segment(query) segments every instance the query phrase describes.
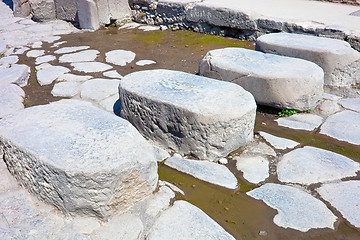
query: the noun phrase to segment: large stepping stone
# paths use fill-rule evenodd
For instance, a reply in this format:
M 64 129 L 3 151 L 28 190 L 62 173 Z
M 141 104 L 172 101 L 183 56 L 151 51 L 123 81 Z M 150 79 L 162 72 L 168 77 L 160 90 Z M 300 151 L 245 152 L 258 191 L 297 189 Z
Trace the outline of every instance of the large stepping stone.
M 280 160 L 277 167 L 279 181 L 289 183 L 310 184 L 329 181 L 339 180 L 343 178 L 356 176 L 356 172 L 360 170 L 360 164 L 351 159 L 336 153 L 318 148 L 306 146 L 306 147 L 294 150 L 284 155 Z
M 252 94 L 258 104 L 280 108 L 295 109 L 303 111 L 315 108 L 322 98 L 324 73 L 320 67 L 313 63 L 300 59 L 285 57 L 272 54 L 266 54 L 259 52 L 242 48 L 226 48 L 209 51 L 201 61 L 199 69 L 201 75 L 235 83 L 241 86 Z
M 121 116 L 129 120 L 145 137 L 150 139 L 165 149 L 171 150 L 183 155 L 191 155 L 201 159 L 213 160 L 226 155 L 232 151 L 252 141 L 254 125 L 256 105 L 252 95 L 236 84 L 220 81 L 182 72 L 166 70 L 149 70 L 132 73 L 126 76 L 121 81 L 119 87 L 121 106 Z
M 199 240 L 203 239 L 212 240 L 219 239 L 226 240 L 235 239 L 219 225 L 201 210 L 193 205 L 185 201 L 176 201 L 172 207 L 162 213 L 153 226 L 146 238 L 150 240 L 164 240 L 187 239 Z
M 319 65 L 324 70 L 325 76 L 324 83 L 325 85 L 337 87 L 342 86 L 348 86 L 360 81 L 360 53 L 357 51 L 351 48 L 350 44 L 344 41 L 340 40 L 321 37 L 317 37 L 308 35 L 283 33 L 273 33 L 259 37 L 256 42 L 256 50 L 292 57 L 304 59 L 311 61 Z
M 8 68 L 0 69 L 0 85 L 3 84 L 8 84 L 13 83 L 18 85 L 21 87 L 23 87 L 27 85 L 29 77 L 30 77 L 30 69 L 31 68 L 26 65 L 20 64 L 22 65 L 15 64 Z
M 63 100 L 55 103 L 28 108 L 0 120 L 0 148 L 4 155 L 4 159 L 10 171 L 20 183 L 41 199 L 55 206 L 68 215 L 90 215 L 106 219 L 116 212 L 125 211 L 135 203 L 148 196 L 155 190 L 158 180 L 156 159 L 152 147 L 136 130 L 129 122 L 114 115 L 94 107 L 89 103 L 77 100 Z
M 268 205 L 278 211 L 273 220 L 276 225 L 285 228 L 290 228 L 305 232 L 311 229 L 320 228 L 329 228 L 334 229 L 334 224 L 337 219 L 324 203 L 314 197 L 310 194 L 298 188 L 271 183 L 266 183 L 266 184 L 247 193 L 250 197 L 264 201 Z

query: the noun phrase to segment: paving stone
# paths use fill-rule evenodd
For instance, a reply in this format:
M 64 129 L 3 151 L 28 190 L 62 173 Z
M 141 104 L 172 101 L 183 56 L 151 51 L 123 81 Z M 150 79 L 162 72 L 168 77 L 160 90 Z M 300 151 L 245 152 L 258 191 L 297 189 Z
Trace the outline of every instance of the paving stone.
M 106 53 L 105 52 L 106 58 L 106 62 L 117 65 L 121 66 L 125 66 L 127 64 L 131 62 L 135 59 L 136 54 L 133 52 L 125 50 L 113 50 Z
M 117 94 L 120 81 L 121 80 L 105 79 L 92 79 L 83 83 L 81 87 L 81 98 L 86 100 L 90 100 L 98 102 L 107 98 L 115 94 Z M 118 100 L 118 95 L 117 98 Z
M 156 62 L 152 60 L 140 60 L 135 63 L 135 64 L 139 66 L 143 66 L 147 65 L 156 64 Z
M 37 65 L 44 63 L 50 62 L 56 60 L 56 57 L 52 55 L 44 55 L 46 56 L 37 57 L 35 63 Z
M 342 155 L 325 150 L 307 146 L 305 147 L 294 150 L 284 155 L 280 160 L 277 166 L 278 178 L 280 181 L 288 183 L 298 183 L 307 185 L 315 183 L 337 180 L 348 177 L 356 176 L 356 172 L 360 170 L 360 164 Z
M 243 48 L 223 48 L 209 51 L 200 62 L 199 71 L 200 75 L 214 78 L 235 83 L 241 86 L 252 94 L 258 104 L 279 108 L 294 109 L 304 111 L 315 108 L 322 98 L 324 79 L 324 74 L 322 69 L 314 63 L 296 58 L 292 58 L 271 54 L 267 54 Z M 301 89 L 297 86 L 303 86 Z
M 98 219 L 91 217 L 75 217 L 71 222 L 70 227 L 73 231 L 78 232 L 84 234 L 90 235 L 94 230 L 99 228 L 101 227 L 100 222 Z
M 10 114 L 12 114 L 20 110 L 24 109 L 24 105 L 23 103 L 25 96 L 25 92 L 18 86 L 14 84 L 3 84 L 1 85 L 0 86 L 0 119 Z
M 129 22 L 131 23 L 126 23 L 117 29 L 120 29 L 118 30 L 125 29 L 130 29 L 139 28 L 137 27 L 141 26 L 141 24 L 134 22 Z
M 161 148 L 156 146 L 153 146 L 155 154 L 157 157 L 158 162 L 161 162 L 166 159 L 170 157 L 170 154 L 168 152 Z
M 7 46 L 5 42 L 1 41 L 0 42 L 0 56 L 6 52 L 7 48 Z
M 259 131 L 260 136 L 264 138 L 266 142 L 267 142 L 273 147 L 276 149 L 285 150 L 294 148 L 300 145 L 300 143 L 287 139 L 278 137 L 265 132 Z
M 30 48 L 22 46 L 21 47 L 17 47 L 14 51 L 14 54 L 22 54 L 29 50 Z
M 335 139 L 357 145 L 360 145 L 360 113 L 355 112 L 348 110 L 340 112 L 328 117 L 320 129 L 320 133 L 331 137 Z
M 131 240 L 139 240 L 143 231 L 143 225 L 140 219 L 132 214 L 127 213 L 122 215 L 114 217 L 102 227 L 95 230 L 91 235 L 91 240 L 124 240 L 122 239 Z
M 0 85 L 5 84 L 12 84 L 10 83 L 16 84 L 21 87 L 23 87 L 27 85 L 28 84 L 28 80 L 30 76 L 30 69 L 27 65 L 19 64 L 14 64 L 9 68 L 0 69 Z
M 4 57 L 0 58 L 0 65 L 8 65 L 6 66 L 17 63 L 19 59 L 18 56 L 6 56 L 8 57 Z
M 360 98 L 345 98 L 347 99 L 343 99 L 339 101 L 340 105 L 347 109 L 358 112 L 360 113 Z
M 116 70 L 111 70 L 113 71 L 108 71 L 103 73 L 103 74 L 105 77 L 114 78 L 121 79 L 123 76 L 119 74 Z
M 145 198 L 155 190 L 158 178 L 157 173 L 157 163 L 152 147 L 136 130 L 130 123 L 114 115 L 101 110 L 84 101 L 72 100 L 63 100 L 52 104 L 27 108 L 0 120 L 0 147 L 4 154 L 4 158 L 10 171 L 25 187 L 42 200 L 55 206 L 66 214 L 94 216 L 102 219 L 106 219 L 115 213 L 123 212 L 135 203 Z M 23 119 L 27 119 L 25 124 Z
M 236 177 L 232 174 L 228 168 L 223 165 L 218 164 L 213 162 L 184 159 L 175 157 L 170 157 L 165 161 L 165 165 L 166 165 L 177 170 L 188 174 L 194 177 L 207 182 L 224 187 L 231 189 L 235 189 L 238 187 L 238 183 Z
M 61 42 L 57 42 L 52 45 L 52 48 L 56 47 L 54 48 L 56 48 L 63 44 L 67 42 L 68 41 L 59 41 Z M 59 53 L 55 53 L 57 50 L 53 53 L 57 54 Z M 89 46 L 88 48 L 90 48 Z
M 290 228 L 298 230 L 302 232 L 306 232 L 311 229 L 324 228 L 329 228 L 334 229 L 334 224 L 337 219 L 327 207 L 325 204 L 311 195 L 295 187 L 288 186 L 271 183 L 266 183 L 266 184 L 247 193 L 250 197 L 264 201 L 269 207 L 276 209 L 278 213 L 273 220 L 276 225 L 285 228 Z
M 80 83 L 76 82 L 61 82 L 55 84 L 51 92 L 52 95 L 56 97 L 72 97 L 80 93 Z
M 165 186 L 169 187 L 172 191 L 177 192 L 183 195 L 183 196 L 185 195 L 184 191 L 183 191 L 179 188 L 173 184 L 168 182 L 159 180 L 159 186 Z
M 272 148 L 265 143 L 260 141 L 257 139 L 255 139 L 247 145 L 243 147 L 244 149 L 242 153 L 242 155 L 254 156 L 258 155 L 267 156 L 271 156 L 276 157 L 276 153 L 273 148 Z
M 109 65 L 104 63 L 98 62 L 78 62 L 76 63 L 71 63 L 71 66 L 74 67 L 74 70 L 87 73 L 100 72 L 106 71 L 112 68 L 113 67 Z
M 36 41 L 38 42 L 34 42 L 31 46 L 33 48 L 41 48 L 42 46 L 42 42 L 40 41 Z
M 205 239 L 209 240 L 216 239 L 220 239 L 224 240 L 229 239 L 235 239 L 219 225 L 202 211 L 198 208 L 185 201 L 175 201 L 174 205 L 170 208 L 162 213 L 153 226 L 146 238 L 150 240 L 157 240 L 188 239 L 196 240 Z
M 90 48 L 90 46 L 75 46 L 71 47 L 64 47 L 57 50 L 53 52 L 56 54 L 62 54 L 76 52 L 81 50 L 85 50 Z M 58 42 L 57 44 L 59 44 Z M 55 44 L 54 45 L 55 47 Z
M 31 50 L 27 52 L 26 55 L 28 57 L 36 58 L 45 54 L 45 50 Z
M 324 91 L 323 95 L 323 99 L 328 100 L 336 101 L 341 99 L 342 97 L 332 94 L 326 93 Z
M 236 166 L 238 170 L 243 172 L 243 177 L 249 182 L 257 184 L 263 181 L 265 181 L 265 179 L 269 177 L 269 161 L 265 157 L 259 156 L 249 157 L 251 156 L 243 157 L 236 156 L 232 159 L 236 160 Z
M 48 43 L 52 43 L 62 38 L 59 36 L 48 36 L 50 37 L 45 37 L 43 40 L 43 41 Z
M 97 50 L 84 50 L 84 51 L 73 53 L 65 54 L 60 57 L 59 58 L 59 62 L 62 63 L 69 62 L 67 63 L 78 62 L 90 62 L 95 60 L 97 56 L 100 52 Z
M 92 79 L 93 77 L 89 75 L 77 75 L 69 73 L 65 73 L 57 78 L 56 81 L 61 82 L 83 82 Z
M 278 124 L 279 126 L 286 127 L 293 129 L 303 130 L 308 131 L 312 131 L 317 128 L 322 124 L 323 120 L 322 116 L 318 116 L 313 114 L 307 114 L 303 113 L 305 114 L 296 114 L 289 117 L 283 117 L 276 120 L 275 120 Z
M 99 102 L 99 105 L 105 110 L 109 112 L 111 112 L 116 114 L 121 110 L 117 109 L 116 110 L 117 104 L 119 101 L 119 95 L 117 94 L 115 94 L 111 96 L 104 99 Z M 120 109 L 120 106 L 119 107 Z
M 325 100 L 324 103 L 323 101 L 319 107 L 319 111 L 321 115 L 325 116 L 329 116 L 336 113 L 337 112 L 341 111 L 341 109 L 339 105 L 336 101 L 329 100 Z
M 48 66 L 48 67 L 38 70 L 36 74 L 38 83 L 42 86 L 44 85 L 48 85 L 50 84 L 60 76 L 65 73 L 71 72 L 69 71 L 71 70 L 67 68 L 62 66 Z
M 137 28 L 144 31 L 151 31 L 160 30 L 160 27 L 158 26 L 141 26 Z
M 327 201 L 339 211 L 343 216 L 347 220 L 353 225 L 358 228 L 360 227 L 360 208 L 359 210 L 360 200 L 359 196 L 360 192 L 360 181 L 355 180 L 353 181 L 346 181 L 342 182 L 334 183 L 323 184 L 317 191 L 321 196 L 321 197 Z
M 359 81 L 360 71 L 359 72 L 360 60 L 360 53 L 352 48 L 351 48 L 350 44 L 342 40 L 298 34 L 280 33 L 273 33 L 264 35 L 258 38 L 256 42 L 256 49 L 260 51 L 273 53 L 293 57 L 305 59 L 314 62 L 323 68 L 325 75 L 324 84 L 330 86 L 338 87 L 343 86 L 349 86 Z
M 163 148 L 184 155 L 190 154 L 201 159 L 215 160 L 250 142 L 253 137 L 253 132 L 256 104 L 251 94 L 235 84 L 211 79 L 182 72 L 167 70 L 149 70 L 129 74 L 122 79 L 119 86 L 120 100 L 122 108 L 121 116 L 127 119 L 145 136 Z

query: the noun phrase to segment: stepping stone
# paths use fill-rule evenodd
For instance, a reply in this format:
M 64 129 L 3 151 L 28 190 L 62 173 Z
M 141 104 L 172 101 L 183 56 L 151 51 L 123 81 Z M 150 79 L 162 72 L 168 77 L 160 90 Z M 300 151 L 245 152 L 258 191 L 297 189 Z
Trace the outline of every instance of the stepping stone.
M 43 41 L 48 43 L 52 43 L 60 39 L 62 37 L 58 36 L 48 36 L 50 37 L 45 37 L 43 40 Z
M 25 92 L 18 86 L 14 84 L 2 84 L 4 85 L 0 85 L 0 118 L 2 118 L 8 115 L 16 112 L 25 108 L 23 103 L 25 96 Z M 0 152 L 1 154 L 1 149 Z
M 109 65 L 104 63 L 98 62 L 75 62 L 77 63 L 73 63 L 69 64 L 73 67 L 74 67 L 74 70 L 87 73 L 100 72 L 106 71 L 112 68 L 113 67 Z
M 118 28 L 119 30 L 122 29 L 133 29 L 138 27 L 142 25 L 141 24 L 134 22 L 129 22 L 131 23 L 127 23 Z
M 119 74 L 116 70 L 111 70 L 113 71 L 108 71 L 103 73 L 103 74 L 105 77 L 114 78 L 121 79 L 123 76 Z
M 14 64 L 9 68 L 1 69 L 0 70 L 0 85 L 5 84 L 9 84 L 13 83 L 19 85 L 17 86 L 23 87 L 27 85 L 28 84 L 28 80 L 30 76 L 30 69 L 31 68 L 26 65 L 20 64 L 22 65 Z
M 140 60 L 135 63 L 135 64 L 139 66 L 143 66 L 147 65 L 156 64 L 156 62 L 152 60 Z
M 56 97 L 72 97 L 76 95 L 80 92 L 80 83 L 76 82 L 61 82 L 55 84 L 51 92 L 52 95 Z
M 19 60 L 18 56 L 6 56 L 8 57 L 4 57 L 0 58 L 0 65 L 6 65 L 6 66 L 17 63 Z
M 106 79 L 102 79 L 98 78 L 100 79 L 92 79 L 85 82 L 81 85 L 81 98 L 85 100 L 91 100 L 97 102 L 98 102 L 115 94 L 117 94 L 117 99 L 119 98 L 118 95 L 118 88 L 120 81 L 121 80 Z
M 360 227 L 360 197 L 359 199 L 360 191 L 360 181 L 355 180 L 353 181 L 348 181 L 336 183 L 331 183 L 322 185 L 317 191 L 321 196 L 321 197 L 327 201 L 339 211 L 343 216 L 347 220 L 353 225 L 358 228 Z
M 135 58 L 136 54 L 133 52 L 125 50 L 114 50 L 110 51 L 105 54 L 106 56 L 106 62 L 117 65 L 121 66 L 125 66 L 128 63 L 132 62 Z
M 40 71 L 39 69 L 36 74 L 38 83 L 42 86 L 44 85 L 48 85 L 50 84 L 60 76 L 71 71 L 67 68 L 62 66 L 48 66 L 44 68 L 43 67 Z
M 56 81 L 61 82 L 83 82 L 92 79 L 93 77 L 89 75 L 77 75 L 69 73 L 65 73 L 57 78 Z
M 55 47 L 56 48 L 63 44 L 67 42 L 68 41 L 59 41 L 61 42 L 57 42 L 52 45 L 53 49 Z M 59 50 L 57 50 L 53 53 L 58 54 L 60 53 L 56 52 Z M 69 53 L 67 52 L 62 52 L 65 53 Z M 89 49 L 91 47 L 88 46 Z M 87 49 L 87 48 L 83 48 L 86 49 Z M 84 49 L 79 49 L 82 50 Z
M 37 65 L 40 64 L 50 62 L 56 60 L 56 57 L 52 55 L 47 55 L 43 56 L 36 58 L 35 64 Z
M 346 142 L 357 145 L 360 145 L 360 113 L 348 110 L 343 111 L 335 114 L 328 117 L 320 129 L 320 133 L 331 137 L 337 140 Z
M 264 35 L 258 38 L 256 42 L 256 50 L 292 57 L 294 57 L 308 60 L 317 64 L 324 70 L 325 75 L 324 84 L 328 86 L 338 87 L 343 86 L 349 86 L 359 81 L 360 67 L 360 53 L 357 51 L 351 48 L 350 44 L 342 40 L 298 34 L 282 33 L 274 33 Z
M 267 133 L 265 132 L 260 131 L 259 133 L 261 137 L 263 137 L 265 140 L 267 142 L 273 147 L 276 149 L 282 150 L 291 149 L 296 147 L 300 145 L 300 143 L 287 139 L 278 137 Z
M 157 162 L 152 147 L 136 130 L 129 122 L 114 115 L 94 107 L 89 103 L 77 100 L 64 100 L 51 104 L 27 108 L 0 120 L 0 148 L 3 152 L 9 170 L 23 186 L 42 200 L 57 207 L 66 215 L 80 215 L 95 216 L 104 220 L 116 213 L 125 211 L 134 204 L 150 195 L 156 188 L 158 179 L 157 170 Z
M 152 26 L 147 25 L 145 26 L 141 26 L 137 28 L 144 31 L 151 31 L 160 30 L 160 27 L 158 26 Z
M 263 181 L 267 178 L 269 177 L 269 161 L 265 157 L 259 156 L 250 157 L 250 156 L 242 157 L 236 156 L 232 159 L 236 160 L 236 166 L 238 170 L 243 172 L 243 177 L 249 182 L 257 184 Z
M 226 48 L 209 51 L 200 63 L 199 72 L 201 75 L 235 83 L 241 86 L 252 94 L 258 104 L 279 108 L 294 109 L 304 111 L 315 108 L 322 98 L 324 74 L 322 69 L 315 64 L 301 59 L 285 57 L 272 54 L 267 54 L 243 48 Z
M 188 202 L 180 200 L 181 201 L 176 201 L 172 207 L 162 213 L 153 226 L 146 238 L 146 239 L 151 240 L 187 239 L 191 239 L 198 240 L 202 239 L 213 240 L 217 239 L 226 240 L 233 240 L 235 239 L 213 220 L 201 210 Z
M 360 98 L 346 98 L 348 99 L 343 99 L 339 101 L 340 105 L 347 109 L 358 112 L 360 113 Z
M 273 148 L 266 144 L 267 143 L 262 142 L 257 139 L 256 139 L 244 147 L 244 149 L 242 153 L 242 155 L 249 155 L 253 156 L 256 155 L 269 156 L 276 157 L 277 154 L 276 153 Z
M 289 117 L 283 117 L 276 120 L 275 120 L 278 124 L 279 126 L 286 127 L 293 129 L 309 131 L 312 131 L 319 127 L 322 123 L 323 122 L 323 118 L 319 116 L 313 114 L 309 114 L 303 113 L 305 114 L 296 114 Z
M 251 94 L 235 84 L 216 80 L 178 71 L 164 70 L 148 70 L 129 74 L 120 81 L 119 90 L 122 109 L 121 116 L 129 120 L 144 136 L 153 141 L 166 150 L 173 151 L 183 155 L 191 155 L 201 159 L 215 160 L 252 141 L 256 107 L 255 102 Z
M 238 186 L 236 177 L 234 176 L 226 166 L 218 164 L 213 162 L 205 161 L 193 160 L 185 159 L 174 157 L 170 157 L 165 161 L 165 165 L 166 165 L 177 170 L 188 174 L 203 181 L 231 189 L 236 189 Z
M 273 220 L 276 225 L 285 228 L 290 228 L 298 230 L 302 232 L 306 232 L 311 229 L 322 228 L 329 228 L 334 229 L 334 224 L 337 219 L 327 207 L 325 204 L 311 195 L 295 187 L 287 186 L 271 183 L 266 183 L 266 184 L 247 193 L 246 194 L 256 199 L 263 200 L 269 207 L 276 209 L 278 213 Z
M 90 48 L 90 46 L 76 46 L 72 47 L 64 47 L 59 49 L 53 52 L 56 54 L 62 54 L 76 52 L 81 50 L 85 50 Z M 64 42 L 59 42 L 61 43 L 57 43 L 57 45 L 54 44 L 55 48 L 56 47 L 60 44 L 66 43 Z
M 81 62 L 90 62 L 95 60 L 97 56 L 100 52 L 97 50 L 87 50 L 83 51 L 74 53 L 65 54 L 60 57 L 59 60 L 60 63 L 64 63 Z
M 278 178 L 281 182 L 290 183 L 297 183 L 306 185 L 330 181 L 339 180 L 343 178 L 356 176 L 357 173 L 360 169 L 360 164 L 342 155 L 325 150 L 307 146 L 305 147 L 294 150 L 284 155 L 280 160 L 277 166 Z

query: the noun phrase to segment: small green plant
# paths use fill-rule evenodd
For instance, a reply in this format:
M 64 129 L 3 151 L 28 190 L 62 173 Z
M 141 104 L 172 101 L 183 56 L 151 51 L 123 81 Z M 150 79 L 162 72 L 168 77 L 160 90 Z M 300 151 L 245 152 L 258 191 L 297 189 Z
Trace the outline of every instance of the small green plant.
M 310 113 L 311 113 L 311 110 L 308 110 L 305 112 Z
M 279 114 L 278 115 L 281 117 L 288 117 L 290 116 L 298 113 L 296 110 L 292 109 L 282 109 L 282 111 L 277 113 Z

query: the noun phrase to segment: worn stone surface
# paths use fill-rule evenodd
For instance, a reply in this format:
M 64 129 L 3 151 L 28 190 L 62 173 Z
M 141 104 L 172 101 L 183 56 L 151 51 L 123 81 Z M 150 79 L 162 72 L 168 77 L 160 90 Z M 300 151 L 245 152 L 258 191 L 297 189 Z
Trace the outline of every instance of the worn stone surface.
M 44 68 L 43 68 L 36 72 L 37 80 L 38 82 L 41 86 L 50 84 L 60 76 L 65 73 L 71 72 L 69 71 L 71 70 L 67 68 L 62 66 L 48 66 Z
M 360 113 L 360 98 L 345 98 L 347 99 L 343 99 L 339 101 L 340 105 L 347 109 L 358 112 Z
M 334 229 L 334 224 L 337 219 L 327 207 L 325 204 L 311 195 L 295 187 L 287 186 L 272 183 L 268 183 L 247 193 L 250 197 L 264 201 L 268 205 L 278 211 L 273 220 L 275 224 L 281 227 L 295 229 L 304 232 L 316 228 L 329 228 Z
M 164 148 L 185 155 L 192 155 L 199 158 L 212 160 L 221 157 L 251 141 L 253 133 L 256 105 L 252 95 L 237 85 L 181 72 L 166 70 L 150 70 L 129 74 L 122 79 L 119 86 L 120 99 L 122 108 L 121 116 L 127 119 L 145 136 Z
M 272 54 L 267 54 L 243 48 L 225 48 L 209 51 L 200 62 L 199 71 L 200 75 L 214 78 L 235 83 L 241 86 L 252 94 L 258 104 L 281 108 L 295 109 L 304 111 L 315 108 L 322 98 L 323 90 L 324 77 L 322 69 L 314 63 L 295 58 L 284 57 Z M 300 88 L 297 86 L 304 86 Z
M 170 157 L 165 161 L 165 165 L 166 165 L 177 170 L 188 174 L 194 177 L 207 182 L 224 187 L 231 189 L 236 189 L 238 186 L 236 177 L 232 174 L 228 168 L 222 165 L 213 162 L 205 161 L 193 160 L 185 159 L 174 157 Z
M 6 52 L 7 50 L 7 46 L 4 42 L 0 41 L 0 56 Z
M 98 102 L 108 97 L 117 93 L 119 84 L 120 82 L 119 80 L 107 79 L 92 79 L 87 81 L 81 85 L 81 98 L 83 99 L 90 100 Z
M 45 50 L 31 50 L 27 52 L 26 55 L 27 57 L 31 57 L 36 58 L 45 54 Z
M 347 142 L 356 145 L 360 145 L 360 113 L 348 110 L 340 112 L 328 117 L 320 129 L 320 133 L 329 136 L 338 140 Z
M 114 115 L 98 109 L 85 102 L 76 100 L 63 100 L 55 103 L 28 108 L 0 120 L 0 147 L 4 154 L 4 158 L 10 171 L 20 183 L 41 199 L 57 207 L 66 214 L 77 215 L 88 215 L 106 219 L 116 212 L 125 211 L 135 203 L 151 194 L 157 184 L 157 162 L 152 148 L 130 123 Z M 27 119 L 26 124 L 23 119 Z
M 198 208 L 185 201 L 176 201 L 172 207 L 162 213 L 153 226 L 146 238 L 147 239 L 151 240 L 189 239 L 199 240 L 204 239 L 212 240 L 213 239 L 221 239 L 225 240 L 234 238 L 213 220 Z
M 155 154 L 157 157 L 158 162 L 160 162 L 170 157 L 170 154 L 168 152 L 161 148 L 156 146 L 153 146 Z
M 276 157 L 276 153 L 273 148 L 272 148 L 265 143 L 258 140 L 259 139 L 255 139 L 252 141 L 247 145 L 243 147 L 243 151 L 242 154 L 245 155 L 249 155 L 254 156 L 259 155 Z
M 336 101 L 328 100 L 324 100 L 319 106 L 319 113 L 323 116 L 329 116 L 336 113 L 337 112 L 341 111 L 341 107 L 339 105 Z
M 65 47 L 58 49 L 55 51 L 53 52 L 56 54 L 62 54 L 76 52 L 81 50 L 85 50 L 90 48 L 90 46 L 74 46 L 70 47 Z
M 0 66 L 3 65 L 7 65 L 5 66 L 10 67 L 10 65 L 17 63 L 19 59 L 18 56 L 16 56 L 10 55 L 12 56 L 8 56 L 0 58 Z
M 325 184 L 316 190 L 321 196 L 323 198 L 327 201 L 339 211 L 343 216 L 346 219 L 353 225 L 358 228 L 360 227 L 360 208 L 359 210 L 360 200 L 359 196 L 360 192 L 360 181 L 356 180 L 352 181 L 349 181 L 334 183 Z
M 125 50 L 113 50 L 106 53 L 105 52 L 106 58 L 106 62 L 117 65 L 121 66 L 125 66 L 127 64 L 131 62 L 135 59 L 136 54 L 133 52 Z
M 4 161 L 1 158 L 0 165 L 0 173 L 1 177 L 0 182 L 0 194 L 2 194 L 11 190 L 15 190 L 19 189 L 19 186 L 15 178 L 10 174 Z M 2 221 L 0 219 L 0 228 L 3 227 Z M 1 149 L 0 152 L 1 156 L 2 155 L 1 153 Z M 1 219 L 1 214 L 0 217 Z
M 287 149 L 291 149 L 296 147 L 300 145 L 300 143 L 287 139 L 278 137 L 265 132 L 260 131 L 259 133 L 261 137 L 263 137 L 265 140 L 267 142 L 276 149 L 284 150 Z
M 84 62 L 90 62 L 95 60 L 97 56 L 100 52 L 97 50 L 86 50 L 82 51 L 74 53 L 65 54 L 60 57 L 59 58 L 59 62 L 61 63 Z
M 53 96 L 64 97 L 72 97 L 76 95 L 80 92 L 80 83 L 76 82 L 61 82 L 55 84 L 51 92 L 51 93 Z
M 97 72 L 101 72 L 106 71 L 112 68 L 113 67 L 109 65 L 104 63 L 98 62 L 74 62 L 76 63 L 71 63 L 71 66 L 75 68 L 73 69 L 80 72 L 90 73 Z
M 67 73 L 60 76 L 56 79 L 56 81 L 61 82 L 61 81 L 68 82 L 83 82 L 92 79 L 93 77 L 89 75 L 79 75 L 68 73 Z
M 360 53 L 352 48 L 349 43 L 340 40 L 299 34 L 279 33 L 275 33 L 260 36 L 256 42 L 256 49 L 264 52 L 268 52 L 287 56 L 301 58 L 314 62 L 324 69 L 325 76 L 324 83 L 325 85 L 337 87 L 342 86 L 348 86 L 360 81 Z
M 116 70 L 110 70 L 112 71 L 103 72 L 103 74 L 105 77 L 114 78 L 121 79 L 123 76 L 119 74 Z
M 356 172 L 360 170 L 360 164 L 342 155 L 325 150 L 308 146 L 294 150 L 284 155 L 280 160 L 277 166 L 278 178 L 281 182 L 291 183 L 310 184 L 338 180 L 348 177 L 356 176 Z
M 47 21 L 56 19 L 55 3 L 54 0 L 31 0 L 30 3 L 31 10 L 32 16 L 33 17 L 35 21 Z
M 0 85 L 0 118 L 2 118 L 17 111 L 21 110 L 25 107 L 24 106 L 23 102 L 25 97 L 25 92 L 18 86 L 14 84 L 4 84 Z
M 38 64 L 36 65 L 40 64 L 53 61 L 56 60 L 56 57 L 52 55 L 44 55 L 46 56 L 41 56 L 36 58 L 35 64 Z
M 240 156 L 236 156 L 232 159 L 236 160 L 236 166 L 238 170 L 243 172 L 243 177 L 249 182 L 257 184 L 263 181 L 267 178 L 269 177 L 269 161 L 265 157 L 259 156 L 249 157 L 251 156 L 246 156 L 238 157 Z
M 5 84 L 9 84 L 11 83 L 19 85 L 21 87 L 23 87 L 27 85 L 29 77 L 30 77 L 30 68 L 26 65 L 20 64 L 22 65 L 16 64 L 14 64 L 9 68 L 0 69 L 0 85 Z
M 324 119 L 320 116 L 312 114 L 308 114 L 304 113 L 305 114 L 296 114 L 289 117 L 283 117 L 276 120 L 279 126 L 286 127 L 294 129 L 304 130 L 308 131 L 312 131 L 317 128 L 322 124 L 323 120 Z
M 56 14 L 58 19 L 65 20 L 71 22 L 77 22 L 78 20 L 77 15 L 78 9 L 75 0 L 54 0 L 56 7 Z
M 97 103 L 103 108 L 103 109 L 109 112 L 114 113 L 115 113 L 117 116 L 120 111 L 119 109 L 120 107 L 118 103 L 119 101 L 119 97 L 118 93 L 116 93 L 104 99 Z
M 77 0 L 76 3 L 78 10 L 78 15 L 80 27 L 83 29 L 87 29 L 96 30 L 100 27 L 98 11 L 98 9 L 96 5 L 96 2 L 92 0 Z

